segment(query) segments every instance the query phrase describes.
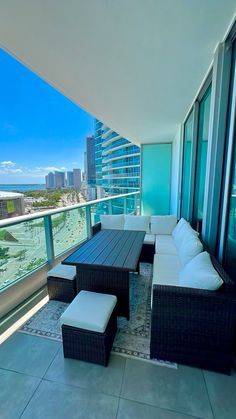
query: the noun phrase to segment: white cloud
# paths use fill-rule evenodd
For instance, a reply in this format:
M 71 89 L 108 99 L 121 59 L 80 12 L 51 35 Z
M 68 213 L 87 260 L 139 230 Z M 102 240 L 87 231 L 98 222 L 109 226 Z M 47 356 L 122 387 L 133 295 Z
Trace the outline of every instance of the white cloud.
M 32 171 L 46 173 L 50 172 L 59 171 L 63 171 L 67 170 L 67 168 L 63 166 L 61 167 L 51 166 L 48 166 L 44 167 L 37 167 Z
M 9 160 L 10 161 L 4 161 L 0 162 L 0 165 L 3 167 L 12 167 L 16 165 L 16 163 Z

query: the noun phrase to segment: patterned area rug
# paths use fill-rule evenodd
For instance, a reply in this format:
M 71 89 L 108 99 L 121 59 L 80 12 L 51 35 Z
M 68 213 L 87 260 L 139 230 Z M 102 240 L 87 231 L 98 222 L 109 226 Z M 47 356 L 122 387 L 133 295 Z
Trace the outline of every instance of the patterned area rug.
M 140 274 L 130 274 L 130 320 L 128 321 L 124 318 L 118 317 L 118 329 L 113 348 L 113 352 L 121 355 L 140 359 L 172 368 L 177 368 L 177 364 L 166 361 L 158 360 L 150 360 L 150 352 L 149 348 L 150 342 L 150 323 L 151 309 L 150 305 L 151 297 L 152 265 L 142 263 L 140 269 Z M 41 336 L 60 341 L 62 341 L 60 325 L 59 320 L 61 315 L 69 304 L 51 300 L 44 306 L 23 325 L 19 331 L 30 334 Z

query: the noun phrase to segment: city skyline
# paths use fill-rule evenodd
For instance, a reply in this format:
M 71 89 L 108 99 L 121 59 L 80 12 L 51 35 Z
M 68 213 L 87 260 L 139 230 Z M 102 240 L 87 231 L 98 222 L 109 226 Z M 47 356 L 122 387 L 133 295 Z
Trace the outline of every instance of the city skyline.
M 0 48 L 0 87 L 1 91 L 0 108 L 0 142 L 1 146 L 0 161 L 0 184 L 29 184 L 44 183 L 46 173 L 53 171 L 70 171 L 74 167 L 83 167 L 85 144 L 86 136 L 92 135 L 94 130 L 94 117 L 85 112 L 59 92 L 53 88 Z

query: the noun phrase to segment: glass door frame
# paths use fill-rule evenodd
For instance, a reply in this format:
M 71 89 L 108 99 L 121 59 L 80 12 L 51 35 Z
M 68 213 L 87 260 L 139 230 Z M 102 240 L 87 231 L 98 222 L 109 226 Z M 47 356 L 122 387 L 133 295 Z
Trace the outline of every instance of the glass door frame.
M 235 140 L 236 132 L 236 63 L 234 65 L 234 71 L 231 77 L 232 82 L 232 95 L 230 103 L 229 116 L 229 122 L 227 136 L 227 148 L 225 161 L 224 178 L 224 189 L 222 195 L 221 224 L 219 234 L 219 257 L 222 262 L 225 258 L 226 245 L 228 228 L 229 224 L 229 218 L 228 216 L 230 207 L 230 203 L 231 191 L 233 175 L 234 163 L 236 164 Z M 236 39 L 234 44 L 234 48 L 232 64 L 234 60 L 236 61 Z

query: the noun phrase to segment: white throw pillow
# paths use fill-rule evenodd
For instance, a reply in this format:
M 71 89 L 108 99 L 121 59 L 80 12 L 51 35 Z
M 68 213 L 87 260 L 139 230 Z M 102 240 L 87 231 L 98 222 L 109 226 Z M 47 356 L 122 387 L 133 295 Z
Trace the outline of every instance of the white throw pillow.
M 181 218 L 176 225 L 173 230 L 172 233 L 173 238 L 175 238 L 179 233 L 183 225 L 184 225 L 188 222 L 183 218 Z
M 150 216 L 143 216 L 125 215 L 124 231 L 125 230 L 130 230 L 145 231 L 146 233 L 150 233 Z
M 214 268 L 211 261 L 209 254 L 206 252 L 202 252 L 195 257 L 180 271 L 179 278 L 179 285 L 186 287 L 202 289 L 211 290 L 218 290 L 223 283 L 222 279 Z
M 184 241 L 198 237 L 199 233 L 194 230 L 188 222 L 183 222 L 177 233 L 174 234 L 174 240 L 175 246 L 179 249 Z
M 174 215 L 168 215 L 164 216 L 151 216 L 151 234 L 170 235 L 171 235 L 173 230 L 175 227 L 177 223 L 177 217 Z
M 201 242 L 197 236 L 193 237 L 190 235 L 184 239 L 181 245 L 178 249 L 178 252 L 180 260 L 182 266 L 184 266 L 189 262 L 197 255 L 201 252 L 203 251 L 203 246 Z
M 123 230 L 124 228 L 124 215 L 122 214 L 120 215 L 100 215 L 101 228 L 104 229 L 108 229 Z

